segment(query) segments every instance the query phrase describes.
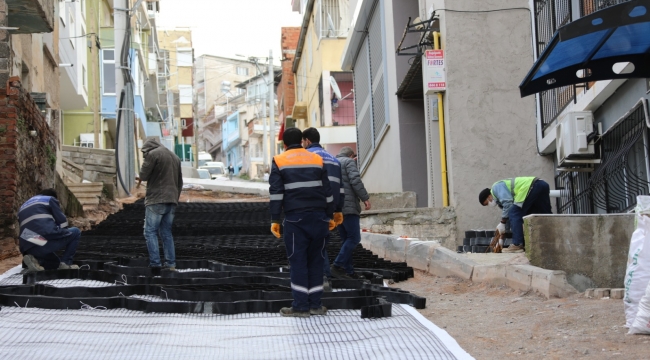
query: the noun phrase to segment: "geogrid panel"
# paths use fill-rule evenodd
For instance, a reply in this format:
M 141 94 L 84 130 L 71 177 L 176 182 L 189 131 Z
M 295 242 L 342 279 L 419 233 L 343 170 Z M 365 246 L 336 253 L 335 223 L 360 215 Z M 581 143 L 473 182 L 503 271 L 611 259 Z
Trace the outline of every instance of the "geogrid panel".
M 111 359 L 197 359 L 201 358 L 242 359 L 472 359 L 452 340 L 443 340 L 431 329 L 431 325 L 424 324 L 400 305 L 393 305 L 393 317 L 373 320 L 361 319 L 357 310 L 330 311 L 327 316 L 313 316 L 307 319 L 287 318 L 267 313 L 230 315 L 182 314 L 154 314 L 123 310 L 48 310 L 12 307 L 4 307 L 0 313 L 0 336 L 3 340 L 0 350 L 0 359 L 70 359 L 74 358 Z

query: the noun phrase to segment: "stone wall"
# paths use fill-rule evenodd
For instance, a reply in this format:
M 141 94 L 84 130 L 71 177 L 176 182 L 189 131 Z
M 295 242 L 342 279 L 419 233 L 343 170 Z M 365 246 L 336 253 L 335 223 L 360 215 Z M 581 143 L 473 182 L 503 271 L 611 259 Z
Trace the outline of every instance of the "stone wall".
M 29 94 L 22 87 L 17 77 L 11 77 L 5 89 L 0 89 L 0 170 L 0 237 L 0 260 L 18 254 L 15 240 L 18 234 L 17 212 L 23 203 L 44 188 L 53 188 L 55 184 L 56 174 L 55 170 L 57 141 L 55 136 L 48 126 L 40 111 Z
M 635 229 L 634 222 L 634 215 L 622 214 L 620 215 L 532 215 L 525 218 L 524 226 L 527 255 L 532 265 L 553 270 L 561 270 L 566 272 L 568 282 L 580 291 L 590 288 L 623 288 L 630 240 Z
M 115 155 L 114 150 L 96 149 L 82 147 L 66 146 L 62 146 L 62 157 L 83 168 L 83 179 L 93 182 L 102 182 L 106 185 L 116 185 L 116 178 Z
M 370 230 L 375 233 L 389 233 L 398 236 L 406 236 L 410 238 L 417 238 L 424 241 L 431 241 L 435 240 L 447 248 L 455 250 L 456 246 L 456 215 L 453 208 L 416 208 L 406 209 L 399 210 L 397 209 L 385 210 L 364 211 L 361 216 L 361 228 Z

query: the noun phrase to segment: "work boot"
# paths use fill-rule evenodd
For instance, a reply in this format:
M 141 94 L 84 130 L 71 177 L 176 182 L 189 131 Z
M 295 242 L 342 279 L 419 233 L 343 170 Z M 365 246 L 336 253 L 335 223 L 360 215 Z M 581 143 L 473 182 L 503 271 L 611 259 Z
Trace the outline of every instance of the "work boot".
M 338 279 L 345 279 L 349 280 L 352 279 L 345 271 L 343 268 L 336 265 L 332 265 L 330 269 L 333 277 L 337 278 Z
M 367 280 L 365 276 L 359 273 L 354 272 L 351 274 L 347 274 L 350 278 L 360 280 Z
M 520 253 L 524 252 L 524 248 L 523 245 L 517 245 L 513 244 L 508 247 L 503 249 L 502 252 L 505 253 Z
M 323 282 L 323 291 L 326 292 L 332 292 L 332 285 L 330 280 L 325 276 L 324 275 Z
M 76 269 L 79 269 L 79 266 L 74 264 L 70 265 L 64 264 L 66 263 L 61 262 L 58 268 L 58 270 Z
M 24 255 L 23 258 L 23 262 L 26 266 L 29 272 L 43 271 L 44 269 L 33 255 Z
M 313 315 L 326 315 L 327 312 L 327 308 L 324 306 L 319 307 L 321 308 L 310 309 L 310 314 Z
M 285 307 L 280 310 L 280 312 L 281 316 L 286 317 L 299 317 L 306 318 L 310 317 L 310 311 L 297 311 L 295 310 L 291 307 Z

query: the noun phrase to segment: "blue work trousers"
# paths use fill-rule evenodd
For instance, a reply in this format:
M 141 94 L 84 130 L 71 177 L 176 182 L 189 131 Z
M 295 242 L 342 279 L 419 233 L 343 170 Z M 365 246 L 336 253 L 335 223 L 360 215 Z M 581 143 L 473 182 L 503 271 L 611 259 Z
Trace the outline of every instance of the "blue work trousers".
M 509 209 L 509 217 L 511 228 L 513 235 L 513 244 L 520 246 L 524 244 L 523 221 L 523 217 L 533 214 L 551 214 L 552 212 L 550 201 L 550 189 L 548 183 L 538 179 L 533 183 L 529 193 L 521 207 L 514 205 Z
M 161 260 L 159 250 L 158 234 L 163 241 L 162 242 L 165 259 L 165 266 L 170 267 L 175 267 L 175 249 L 172 234 L 172 224 L 175 216 L 176 204 L 170 203 L 161 203 L 146 206 L 145 222 L 144 227 L 144 235 L 146 240 L 150 261 L 150 267 L 161 267 Z
M 307 212 L 286 214 L 284 222 L 284 240 L 290 267 L 291 286 L 293 298 L 292 308 L 296 311 L 307 311 L 320 308 L 323 289 L 323 270 L 325 242 L 329 232 L 329 219 L 324 212 Z
M 73 258 L 76 252 L 82 231 L 75 227 L 67 228 L 67 234 L 53 238 L 46 236 L 44 237 L 49 241 L 43 246 L 34 246 L 27 250 L 25 255 L 31 255 L 47 270 L 58 269 L 60 263 L 64 263 L 68 265 L 73 265 Z M 64 250 L 62 257 L 60 258 L 54 253 L 61 250 Z
M 343 268 L 347 274 L 353 274 L 354 270 L 352 258 L 354 250 L 361 241 L 360 226 L 360 215 L 345 214 L 342 225 L 337 226 L 341 237 L 342 245 L 339 253 L 334 262 L 334 265 Z

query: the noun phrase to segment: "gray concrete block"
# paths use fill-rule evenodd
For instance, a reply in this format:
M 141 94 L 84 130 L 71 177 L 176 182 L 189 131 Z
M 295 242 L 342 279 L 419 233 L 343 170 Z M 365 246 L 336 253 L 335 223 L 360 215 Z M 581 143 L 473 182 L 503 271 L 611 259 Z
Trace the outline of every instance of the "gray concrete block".
M 504 264 L 497 265 L 478 265 L 474 266 L 474 268 L 471 280 L 474 282 L 485 282 L 490 283 L 496 285 L 507 285 L 507 279 L 506 274 L 507 266 Z
M 385 253 L 384 258 L 391 261 L 398 262 L 406 262 L 406 249 L 407 251 L 409 241 L 404 239 L 392 237 L 385 240 Z
M 375 233 L 362 232 L 361 236 L 362 240 L 361 242 L 364 247 L 365 248 L 371 251 L 376 255 L 380 257 L 385 257 L 386 249 L 386 242 L 391 240 L 394 237 L 390 235 L 374 234 Z
M 456 276 L 462 279 L 471 280 L 474 267 L 477 264 L 473 261 L 468 259 L 462 255 L 443 247 L 436 247 L 430 259 L 428 272 L 433 275 L 443 277 L 452 276 Z
M 622 299 L 624 298 L 625 290 L 624 288 L 617 288 L 615 289 L 611 289 L 610 292 L 610 298 L 613 299 Z
M 593 298 L 594 294 L 594 288 L 590 288 L 585 290 L 584 295 L 585 298 Z
M 411 240 L 406 240 L 407 244 L 406 259 L 407 264 L 415 269 L 425 271 L 429 271 L 430 261 L 435 250 L 437 248 L 441 246 L 438 242 Z
M 610 295 L 610 289 L 608 288 L 597 288 L 595 289 L 594 290 L 594 298 L 599 299 L 603 298 L 611 296 Z
M 548 270 L 537 267 L 534 267 L 531 280 L 531 289 L 542 294 L 547 298 L 551 298 L 555 297 L 564 298 L 579 292 L 567 282 L 565 271 L 553 270 Z
M 527 291 L 531 290 L 532 279 L 532 275 L 534 270 L 534 266 L 524 265 L 512 265 L 507 267 L 506 274 L 506 281 L 508 286 L 516 290 L 523 291 Z

